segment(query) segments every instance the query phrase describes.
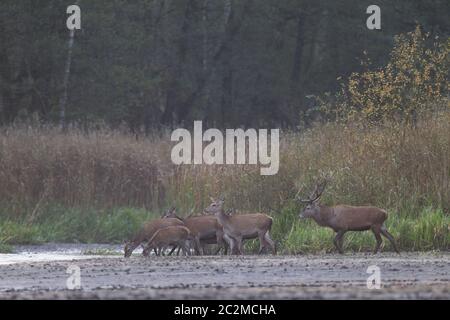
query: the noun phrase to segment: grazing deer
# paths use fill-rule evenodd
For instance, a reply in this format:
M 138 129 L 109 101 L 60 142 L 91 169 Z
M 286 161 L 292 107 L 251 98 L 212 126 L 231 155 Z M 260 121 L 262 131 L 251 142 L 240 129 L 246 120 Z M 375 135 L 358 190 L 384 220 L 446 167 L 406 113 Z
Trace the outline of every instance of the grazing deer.
M 165 227 L 177 225 L 184 226 L 184 223 L 178 219 L 172 218 L 170 219 L 157 219 L 147 222 L 141 229 L 134 237 L 131 241 L 127 242 L 124 249 L 124 255 L 126 258 L 130 257 L 133 251 L 141 244 L 149 241 L 155 233 L 158 230 Z
M 267 247 L 271 248 L 273 254 L 276 254 L 276 249 L 274 241 L 271 238 L 269 233 L 273 222 L 272 218 L 265 214 L 259 213 L 245 214 L 227 215 L 223 210 L 224 199 L 215 200 L 211 198 L 212 203 L 205 209 L 205 213 L 215 214 L 219 222 L 223 227 L 225 237 L 229 239 L 231 243 L 231 250 L 233 253 L 236 246 L 238 254 L 243 254 L 242 248 L 244 239 L 248 239 L 259 238 L 260 244 L 259 254 L 262 253 L 263 249 Z
M 226 255 L 227 249 L 226 244 L 224 240 L 224 235 L 222 227 L 215 216 L 189 216 L 185 218 L 178 217 L 176 214 L 175 208 L 171 208 L 162 218 L 174 218 L 178 219 L 183 222 L 186 227 L 190 230 L 194 238 L 195 243 L 195 247 L 196 253 L 202 255 L 204 254 L 203 245 L 206 244 L 218 244 L 218 248 L 216 254 L 223 248 Z
M 319 200 L 324 190 L 328 180 L 324 180 L 321 184 L 317 184 L 312 194 L 305 200 L 295 197 L 299 201 L 307 204 L 305 209 L 299 214 L 299 218 L 312 218 L 318 225 L 328 227 L 332 229 L 337 233 L 334 239 L 334 244 L 340 253 L 343 254 L 343 236 L 348 231 L 365 231 L 370 229 L 374 234 L 377 242 L 373 253 L 377 253 L 382 243 L 382 238 L 380 234 L 386 237 L 391 243 L 397 253 L 399 253 L 393 237 L 387 230 L 384 223 L 387 218 L 387 212 L 377 207 L 365 206 L 356 206 L 338 205 L 330 207 L 320 204 Z
M 174 225 L 172 226 L 165 227 L 156 231 L 145 247 L 143 253 L 144 256 L 148 256 L 152 249 L 157 249 L 157 255 L 161 255 L 161 254 L 169 245 L 176 246 L 180 247 L 185 255 L 189 255 L 189 251 L 187 243 L 195 239 L 187 227 L 178 225 Z

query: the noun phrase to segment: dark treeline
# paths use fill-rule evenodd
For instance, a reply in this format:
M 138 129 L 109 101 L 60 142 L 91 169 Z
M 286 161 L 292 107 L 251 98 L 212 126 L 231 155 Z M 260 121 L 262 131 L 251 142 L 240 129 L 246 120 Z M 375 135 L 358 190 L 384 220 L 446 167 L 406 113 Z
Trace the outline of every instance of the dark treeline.
M 292 0 L 144 0 L 134 1 L 112 0 L 78 0 L 81 11 L 82 30 L 75 32 L 64 119 L 65 123 L 90 124 L 104 122 L 114 126 L 124 124 L 131 129 L 150 131 L 156 128 L 190 125 L 194 119 L 204 120 L 208 126 L 224 127 L 273 126 L 292 127 L 297 125 L 301 116 L 315 104 L 312 96 L 334 91 L 339 87 L 338 77 L 347 77 L 351 72 L 361 70 L 360 61 L 365 51 L 375 66 L 382 66 L 388 59 L 394 35 L 413 30 L 418 23 L 434 36 L 450 34 L 449 0 L 411 1 L 378 0 L 376 4 L 381 7 L 382 30 L 368 30 L 366 26 L 366 9 L 373 1 L 360 0 L 320 1 Z M 66 27 L 66 8 L 77 1 L 1 0 L 0 8 L 0 122 L 4 124 L 33 119 L 51 123 L 59 122 L 65 69 L 68 52 L 69 32 Z

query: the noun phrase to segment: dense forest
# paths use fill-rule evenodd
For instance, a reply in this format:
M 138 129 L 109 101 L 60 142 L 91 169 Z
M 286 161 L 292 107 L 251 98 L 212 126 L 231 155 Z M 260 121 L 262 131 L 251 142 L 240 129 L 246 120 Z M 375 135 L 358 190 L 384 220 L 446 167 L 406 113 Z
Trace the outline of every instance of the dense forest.
M 0 123 L 9 124 L 18 121 L 35 121 L 81 125 L 105 123 L 113 127 L 124 126 L 134 131 L 149 131 L 166 127 L 189 126 L 194 119 L 203 120 L 207 126 L 226 127 L 259 127 L 263 126 L 296 127 L 316 104 L 314 97 L 338 90 L 339 80 L 361 70 L 361 58 L 370 59 L 375 67 L 386 64 L 394 42 L 394 35 L 410 31 L 419 25 L 434 38 L 446 38 L 450 35 L 449 4 L 448 0 L 412 1 L 376 1 L 381 10 L 382 30 L 369 30 L 366 25 L 367 8 L 373 1 L 242 0 L 150 0 L 128 1 L 119 0 L 65 1 L 1 0 L 0 8 Z M 81 29 L 74 33 L 67 87 L 67 102 L 63 100 L 65 72 L 68 60 L 70 33 L 66 26 L 67 6 L 75 3 L 81 7 Z

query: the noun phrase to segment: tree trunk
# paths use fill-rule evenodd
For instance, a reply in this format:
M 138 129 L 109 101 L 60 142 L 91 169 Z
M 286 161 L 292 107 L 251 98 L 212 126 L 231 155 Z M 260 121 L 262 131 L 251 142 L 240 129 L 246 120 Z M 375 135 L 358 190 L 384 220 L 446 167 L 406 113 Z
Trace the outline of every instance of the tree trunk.
M 297 21 L 297 26 L 296 45 L 295 50 L 292 70 L 291 77 L 291 81 L 292 89 L 294 90 L 298 89 L 297 86 L 300 82 L 301 69 L 302 65 L 302 59 L 304 44 L 304 31 L 305 19 L 303 14 L 299 13 Z
M 225 45 L 224 52 L 224 56 L 222 82 L 222 97 L 220 114 L 221 118 L 221 123 L 223 129 L 226 126 L 227 112 L 231 112 L 232 108 L 232 77 L 233 79 L 232 70 L 232 42 Z M 224 4 L 224 33 L 229 32 L 229 28 L 227 27 L 231 19 L 233 14 L 232 9 L 232 4 L 231 0 L 226 0 Z M 224 38 L 228 37 L 225 34 Z
M 209 73 L 209 52 L 208 29 L 208 14 L 209 0 L 203 0 L 202 16 L 203 50 L 203 57 L 202 61 L 203 73 L 203 78 L 206 78 Z M 209 107 L 210 101 L 210 83 L 206 82 L 204 86 L 203 104 L 201 113 L 205 116 L 203 120 L 207 126 L 209 112 L 206 112 L 210 106 Z
M 72 53 L 74 41 L 75 29 L 71 29 L 69 33 L 68 48 L 66 61 L 64 74 L 63 81 L 63 91 L 60 99 L 59 106 L 59 115 L 60 125 L 61 129 L 65 129 L 67 124 L 66 121 L 66 108 L 68 93 L 68 85 L 70 74 L 72 59 Z
M 2 90 L 1 86 L 1 82 L 0 84 L 0 124 L 1 126 L 4 122 L 4 103 Z

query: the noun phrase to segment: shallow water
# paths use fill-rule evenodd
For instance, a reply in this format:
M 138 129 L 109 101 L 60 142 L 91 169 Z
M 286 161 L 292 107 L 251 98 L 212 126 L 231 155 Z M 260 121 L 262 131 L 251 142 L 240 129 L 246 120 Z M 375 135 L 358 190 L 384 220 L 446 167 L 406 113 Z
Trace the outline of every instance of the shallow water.
M 88 259 L 99 257 L 119 257 L 123 251 L 122 245 L 96 244 L 69 244 L 47 243 L 49 244 L 37 245 L 26 245 L 14 246 L 12 254 L 0 254 L 0 265 L 5 265 L 28 262 L 66 261 Z M 109 255 L 95 253 L 107 252 Z M 136 253 L 139 253 L 138 249 L 136 249 Z
M 26 253 L 20 253 L 18 254 L 0 254 L 0 265 L 5 265 L 21 263 L 28 262 L 39 262 L 54 261 L 77 260 L 94 258 L 99 256 L 81 255 L 60 254 L 50 253 L 36 253 L 32 254 Z

